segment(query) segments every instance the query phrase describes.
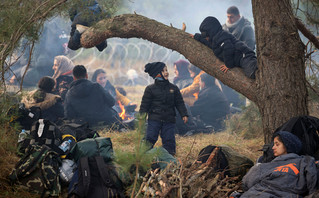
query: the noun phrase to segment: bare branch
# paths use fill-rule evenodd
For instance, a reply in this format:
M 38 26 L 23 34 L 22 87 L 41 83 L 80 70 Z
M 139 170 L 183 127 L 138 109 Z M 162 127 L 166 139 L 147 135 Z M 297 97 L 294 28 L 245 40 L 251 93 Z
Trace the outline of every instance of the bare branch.
M 319 48 L 319 41 L 316 36 L 313 35 L 298 18 L 295 18 L 296 23 L 297 27 L 303 35 L 311 41 L 318 50 Z

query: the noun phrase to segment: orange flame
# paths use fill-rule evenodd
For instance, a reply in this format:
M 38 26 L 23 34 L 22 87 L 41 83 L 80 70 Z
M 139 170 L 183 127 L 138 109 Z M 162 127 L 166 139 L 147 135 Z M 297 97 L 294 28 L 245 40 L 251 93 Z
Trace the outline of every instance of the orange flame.
M 118 103 L 122 111 L 121 112 L 120 114 L 119 112 L 119 117 L 121 117 L 123 121 L 124 119 L 125 121 L 125 109 L 123 105 L 122 105 L 120 101 L 118 101 Z
M 193 95 L 195 98 L 195 100 L 198 100 L 198 94 L 200 93 L 194 93 Z

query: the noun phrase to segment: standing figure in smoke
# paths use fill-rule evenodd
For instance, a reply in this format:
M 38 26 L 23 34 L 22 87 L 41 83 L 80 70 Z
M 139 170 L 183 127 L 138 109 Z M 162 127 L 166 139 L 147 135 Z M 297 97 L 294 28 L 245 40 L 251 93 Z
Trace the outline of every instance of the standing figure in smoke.
M 223 26 L 223 29 L 230 32 L 233 35 L 239 40 L 243 42 L 250 48 L 255 51 L 255 44 L 256 44 L 254 32 L 250 22 L 247 19 L 240 15 L 239 9 L 235 6 L 232 6 L 227 9 L 227 18 L 226 22 Z
M 198 99 L 190 109 L 193 116 L 196 116 L 207 125 L 211 125 L 214 129 L 215 132 L 219 131 L 223 129 L 223 122 L 229 112 L 229 104 L 226 98 L 222 92 L 219 88 L 215 83 L 215 78 L 206 73 L 201 75 L 200 82 L 200 87 L 201 89 L 198 96 Z
M 30 92 L 22 98 L 21 103 L 24 103 L 26 108 L 36 107 L 40 107 L 42 116 L 43 119 L 47 119 L 53 122 L 57 122 L 59 118 L 63 118 L 64 114 L 64 113 L 61 96 L 53 94 L 52 92 L 55 86 L 55 80 L 49 76 L 45 76 L 40 79 L 38 83 L 38 89 Z
M 56 56 L 54 59 L 54 63 L 52 68 L 54 71 L 54 73 L 52 77 L 55 81 L 56 79 L 56 94 L 60 95 L 64 101 L 64 99 L 66 94 L 72 81 L 73 81 L 72 72 L 74 66 L 73 62 L 67 57 L 62 55 L 60 56 Z
M 225 63 L 220 70 L 226 73 L 230 68 L 238 67 L 242 68 L 246 76 L 250 78 L 255 79 L 255 73 L 257 69 L 257 59 L 255 55 L 255 52 L 242 42 L 238 40 L 231 34 L 227 31 L 223 30 L 221 25 L 218 20 L 214 17 L 209 17 L 205 18 L 201 24 L 199 29 L 201 33 L 196 33 L 193 38 L 211 48 L 217 58 Z
M 145 72 L 155 79 L 155 83 L 150 85 L 146 87 L 142 99 L 139 112 L 142 113 L 146 113 L 148 116 L 148 122 L 146 134 L 146 140 L 150 143 L 152 147 L 157 142 L 159 134 L 161 137 L 163 146 L 171 155 L 175 155 L 176 151 L 175 132 L 174 134 L 175 126 L 175 115 L 176 117 L 175 108 L 176 108 L 181 116 L 185 124 L 188 120 L 188 116 L 186 108 L 183 99 L 177 86 L 170 83 L 168 80 L 169 73 L 165 64 L 161 62 L 153 62 L 145 65 Z
M 71 9 L 69 13 L 72 22 L 70 36 L 71 36 L 69 40 L 68 47 L 73 50 L 76 50 L 82 47 L 81 44 L 80 40 L 81 38 L 81 34 L 89 27 L 93 25 L 97 22 L 107 17 L 110 17 L 110 15 L 106 14 L 99 5 L 97 1 L 95 0 L 82 0 Z M 95 46 L 100 52 L 104 50 L 107 46 L 107 42 L 106 40 Z
M 188 70 L 188 66 L 190 63 L 184 60 L 180 60 L 174 63 L 174 70 L 175 76 L 173 82 L 180 90 L 192 84 L 193 80 L 190 76 L 190 74 Z

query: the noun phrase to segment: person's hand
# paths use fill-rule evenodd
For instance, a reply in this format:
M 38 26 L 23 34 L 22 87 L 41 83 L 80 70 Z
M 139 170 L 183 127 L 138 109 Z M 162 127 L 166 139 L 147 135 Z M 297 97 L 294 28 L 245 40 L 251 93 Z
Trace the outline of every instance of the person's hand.
M 230 69 L 225 66 L 227 65 L 222 65 L 221 67 L 220 65 L 220 70 L 224 72 L 225 73 Z
M 194 35 L 193 34 L 189 34 L 190 36 L 190 37 L 194 38 Z
M 185 116 L 182 118 L 185 124 L 187 123 L 188 119 L 188 118 L 189 117 Z

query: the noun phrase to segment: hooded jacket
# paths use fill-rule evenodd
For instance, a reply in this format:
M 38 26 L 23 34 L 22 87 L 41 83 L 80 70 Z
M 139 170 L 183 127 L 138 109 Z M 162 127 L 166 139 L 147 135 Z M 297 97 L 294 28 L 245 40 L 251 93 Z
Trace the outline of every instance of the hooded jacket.
M 155 80 L 155 83 L 147 86 L 144 92 L 141 103 L 139 113 L 148 113 L 148 119 L 151 120 L 167 122 L 175 123 L 176 119 L 175 118 L 176 114 L 175 112 L 175 108 L 180 112 L 181 117 L 188 116 L 187 111 L 183 99 L 179 90 L 177 86 L 173 84 L 166 80 Z
M 24 103 L 26 108 L 36 107 L 40 107 L 41 111 L 42 118 L 54 122 L 58 121 L 59 118 L 63 118 L 64 116 L 64 112 L 62 102 L 62 100 L 60 96 L 52 94 L 53 93 L 45 93 L 43 98 L 38 98 L 38 102 L 35 98 L 39 90 L 35 90 L 30 92 L 22 98 L 21 102 Z
M 112 96 L 103 89 L 104 88 L 97 83 L 94 83 L 86 79 L 80 79 L 71 83 L 70 88 L 67 92 L 64 105 L 65 113 L 65 117 L 68 119 L 82 119 L 92 125 L 102 121 L 106 124 L 110 124 L 118 121 L 119 119 L 118 115 L 112 108 L 113 105 L 114 107 L 115 101 Z
M 237 24 L 227 24 L 227 23 L 223 25 L 223 29 L 230 32 L 233 35 L 239 40 L 245 43 L 250 49 L 255 50 L 255 44 L 256 44 L 254 31 L 251 25 L 251 24 L 246 18 L 242 17 L 235 23 Z
M 256 197 L 264 198 L 285 197 L 301 197 L 312 193 L 316 191 L 317 173 L 316 166 L 312 157 L 300 156 L 294 153 L 290 153 L 276 157 L 272 162 L 257 164 L 250 169 L 248 173 L 244 176 L 243 181 L 244 188 L 249 190 L 242 194 L 241 198 Z
M 201 34 L 196 33 L 193 38 L 195 39 L 212 49 L 214 53 L 217 58 L 224 62 L 227 68 L 242 67 L 241 64 L 241 60 L 244 56 L 249 55 L 255 55 L 254 51 L 252 50 L 246 45 L 242 42 L 236 39 L 232 34 L 228 32 L 223 30 L 221 25 L 218 20 L 214 17 L 208 17 L 201 23 L 200 28 Z M 206 37 L 210 37 L 207 42 Z

